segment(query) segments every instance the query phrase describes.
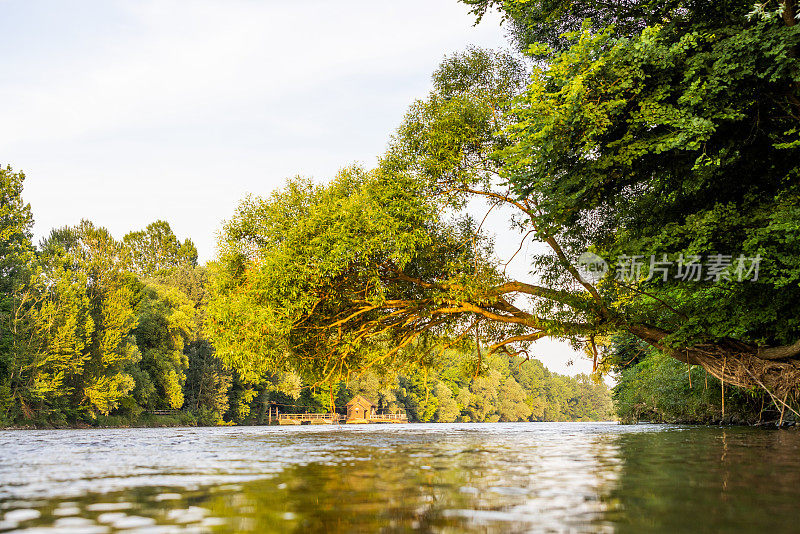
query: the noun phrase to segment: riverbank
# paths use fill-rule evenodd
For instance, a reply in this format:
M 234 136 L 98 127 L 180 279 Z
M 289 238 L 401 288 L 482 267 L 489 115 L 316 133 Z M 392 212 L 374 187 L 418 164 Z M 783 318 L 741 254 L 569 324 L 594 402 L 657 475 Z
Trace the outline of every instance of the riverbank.
M 33 421 L 22 424 L 16 424 L 5 426 L 0 426 L 0 430 L 48 430 L 71 429 L 109 429 L 142 428 L 196 427 L 204 427 L 227 426 L 202 421 L 196 415 L 189 412 L 177 412 L 167 415 L 149 414 L 141 415 L 136 418 L 128 418 L 117 416 L 100 416 L 95 420 L 79 420 L 75 422 L 67 422 L 61 423 L 53 422 Z
M 270 426 L 280 426 L 275 423 L 271 424 L 207 424 L 169 416 L 151 416 L 151 417 L 121 424 L 110 424 L 103 422 L 92 424 L 82 422 L 73 424 L 59 425 L 44 425 L 40 424 L 20 425 L 15 425 L 0 427 L 0 431 L 9 430 L 70 430 L 93 429 L 120 429 L 143 428 L 155 429 L 162 428 L 205 428 L 228 427 L 252 428 Z M 626 422 L 614 420 L 607 421 L 569 421 L 563 423 L 613 423 L 621 426 L 644 425 L 672 425 L 714 428 L 715 427 L 744 427 L 768 429 L 800 430 L 800 425 L 794 420 L 753 422 L 723 421 L 702 422 L 696 421 L 676 421 L 667 423 L 662 421 L 648 421 Z M 527 421 L 515 423 L 546 424 L 559 423 L 551 421 Z M 478 426 L 492 424 L 487 422 L 472 422 L 470 423 L 458 423 Z M 425 423 L 409 422 L 413 424 L 423 424 L 446 425 L 452 423 Z

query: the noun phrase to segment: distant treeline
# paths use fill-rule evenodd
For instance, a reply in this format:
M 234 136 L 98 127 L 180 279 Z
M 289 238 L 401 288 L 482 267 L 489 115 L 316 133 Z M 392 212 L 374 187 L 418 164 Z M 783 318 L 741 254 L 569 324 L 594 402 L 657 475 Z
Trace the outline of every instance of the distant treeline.
M 153 422 L 152 411 L 175 410 L 175 417 L 160 420 L 178 424 L 260 423 L 266 420 L 267 407 L 276 401 L 283 411 L 328 410 L 332 391 L 338 410 L 356 393 L 365 394 L 385 409 L 405 409 L 413 421 L 604 420 L 612 415 L 609 389 L 583 376 L 572 378 L 548 372 L 538 360 L 521 363 L 499 358 L 484 360 L 478 369 L 477 354 L 449 353 L 427 368 L 414 368 L 401 372 L 370 372 L 347 383 L 312 387 L 291 371 L 242 380 L 235 369 L 227 368 L 216 358 L 214 348 L 202 333 L 208 293 L 213 290 L 213 265 L 198 266 L 196 249 L 191 240 L 178 240 L 167 222 L 157 221 L 116 241 L 108 231 L 86 220 L 75 226 L 55 229 L 36 246 L 32 241 L 32 213 L 22 198 L 24 175 L 7 167 L 0 170 L 0 248 L 0 425 L 132 424 Z
M 477 362 L 476 354 L 451 351 L 443 354 L 427 368 L 417 367 L 399 374 L 389 373 L 385 375 L 369 372 L 348 382 L 334 385 L 334 404 L 341 412 L 346 402 L 358 393 L 377 404 L 380 411 L 393 412 L 404 410 L 411 421 L 428 422 L 568 421 L 587 421 L 613 419 L 613 408 L 608 386 L 583 374 L 573 377 L 550 372 L 537 359 L 525 360 L 494 355 Z M 286 393 L 277 396 L 280 412 L 324 411 L 330 404 L 330 385 L 314 388 L 305 388 L 296 398 Z M 476 375 L 476 365 L 480 365 L 480 373 Z M 256 420 L 262 420 L 264 415 L 258 415 Z

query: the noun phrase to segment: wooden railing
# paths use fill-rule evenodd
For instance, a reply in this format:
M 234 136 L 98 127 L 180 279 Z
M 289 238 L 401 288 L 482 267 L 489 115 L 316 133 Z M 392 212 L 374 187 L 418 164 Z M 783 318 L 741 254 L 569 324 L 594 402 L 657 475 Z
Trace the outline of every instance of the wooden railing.
M 317 421 L 321 420 L 328 421 L 338 421 L 343 417 L 338 414 L 334 413 L 312 413 L 308 414 L 278 414 L 278 420 L 313 421 Z
M 369 420 L 380 421 L 408 421 L 406 413 L 391 413 L 389 414 L 375 414 L 370 416 Z
M 299 413 L 295 414 L 278 414 L 277 419 L 279 424 L 292 424 L 322 422 L 334 424 L 345 421 L 347 416 L 334 413 Z M 406 413 L 387 413 L 383 414 L 370 414 L 365 421 L 374 422 L 390 422 L 394 423 L 409 422 Z

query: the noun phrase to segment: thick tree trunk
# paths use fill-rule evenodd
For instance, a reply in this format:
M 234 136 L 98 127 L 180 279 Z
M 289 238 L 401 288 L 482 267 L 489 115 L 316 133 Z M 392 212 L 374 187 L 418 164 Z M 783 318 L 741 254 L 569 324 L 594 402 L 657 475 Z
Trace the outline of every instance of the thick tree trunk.
M 732 339 L 725 339 L 713 343 L 701 344 L 679 350 L 667 347 L 661 341 L 670 333 L 654 327 L 633 324 L 629 329 L 632 334 L 678 360 L 693 365 L 700 365 L 712 375 L 724 382 L 744 388 L 756 388 L 765 389 L 772 396 L 781 399 L 787 396 L 795 400 L 800 392 L 800 343 L 781 347 L 764 349 Z
M 797 8 L 796 4 L 796 0 L 784 0 L 783 5 L 784 7 L 782 15 L 785 25 L 790 27 L 795 25 L 797 21 L 795 17 Z

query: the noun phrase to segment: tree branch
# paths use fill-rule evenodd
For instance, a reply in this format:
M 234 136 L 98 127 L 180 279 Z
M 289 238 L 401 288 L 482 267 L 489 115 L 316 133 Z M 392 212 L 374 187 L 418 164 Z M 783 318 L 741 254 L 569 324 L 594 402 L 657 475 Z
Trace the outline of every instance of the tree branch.
M 755 356 L 760 359 L 769 360 L 789 359 L 800 355 L 800 340 L 792 344 L 778 347 L 758 348 Z

